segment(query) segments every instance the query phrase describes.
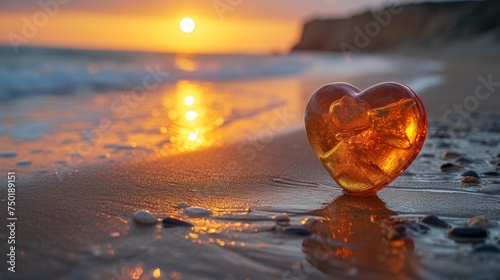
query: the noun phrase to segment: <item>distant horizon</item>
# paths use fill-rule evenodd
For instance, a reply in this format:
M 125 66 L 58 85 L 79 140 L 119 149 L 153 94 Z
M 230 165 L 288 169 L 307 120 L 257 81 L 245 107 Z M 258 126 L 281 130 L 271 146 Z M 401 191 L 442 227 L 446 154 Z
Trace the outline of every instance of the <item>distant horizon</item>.
M 251 1 L 233 1 L 233 6 L 229 6 L 227 0 L 216 0 L 209 3 L 192 0 L 181 3 L 153 0 L 150 5 L 137 6 L 131 1 L 118 5 L 118 0 L 88 6 L 92 3 L 75 0 L 42 0 L 47 6 L 41 7 L 35 0 L 27 0 L 12 2 L 0 0 L 0 19 L 4 22 L 0 26 L 0 45 L 19 47 L 32 47 L 69 49 L 198 54 L 287 54 L 300 39 L 303 23 L 312 19 L 327 18 L 346 18 L 375 9 L 379 9 L 394 4 L 394 1 L 378 0 L 361 0 L 354 2 L 346 0 L 314 0 L 307 4 L 297 0 L 284 0 L 268 3 L 263 0 Z M 198 23 L 194 32 L 187 34 L 180 31 L 178 26 L 181 19 L 186 16 L 192 17 Z M 444 2 L 435 1 L 404 0 L 398 3 L 403 5 L 421 2 Z M 279 13 L 274 12 L 279 9 Z

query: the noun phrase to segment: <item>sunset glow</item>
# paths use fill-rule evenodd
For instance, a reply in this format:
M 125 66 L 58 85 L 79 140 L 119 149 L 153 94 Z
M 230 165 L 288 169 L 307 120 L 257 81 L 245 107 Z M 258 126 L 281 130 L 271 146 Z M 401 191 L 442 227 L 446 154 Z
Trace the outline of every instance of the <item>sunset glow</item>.
M 154 1 L 147 5 L 138 5 L 133 1 L 119 1 L 115 0 L 100 2 L 91 0 L 58 5 L 48 12 L 36 4 L 28 5 L 16 1 L 6 2 L 0 11 L 0 44 L 21 46 L 52 46 L 70 48 L 152 51 L 184 53 L 285 53 L 299 40 L 303 21 L 314 16 L 332 14 L 345 14 L 356 6 L 345 0 L 330 1 L 316 0 L 312 3 L 296 0 L 286 1 L 282 0 L 272 1 L 246 1 L 238 6 L 236 1 L 211 1 L 205 2 L 192 0 L 180 1 Z M 218 6 L 212 3 L 225 3 Z M 370 3 L 383 1 L 375 0 Z

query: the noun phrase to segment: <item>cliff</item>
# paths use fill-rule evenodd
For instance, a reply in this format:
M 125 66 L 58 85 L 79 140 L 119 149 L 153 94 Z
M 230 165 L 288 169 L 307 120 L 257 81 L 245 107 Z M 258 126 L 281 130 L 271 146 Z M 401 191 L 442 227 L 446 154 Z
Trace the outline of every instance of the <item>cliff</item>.
M 292 50 L 322 51 L 343 52 L 355 53 L 363 51 L 384 51 L 412 47 L 424 48 L 445 45 L 449 43 L 468 41 L 481 37 L 490 36 L 496 41 L 500 41 L 500 1 L 496 0 L 481 1 L 432 2 L 411 4 L 399 6 L 390 6 L 378 11 L 367 12 L 344 19 L 315 19 L 305 23 L 300 41 Z

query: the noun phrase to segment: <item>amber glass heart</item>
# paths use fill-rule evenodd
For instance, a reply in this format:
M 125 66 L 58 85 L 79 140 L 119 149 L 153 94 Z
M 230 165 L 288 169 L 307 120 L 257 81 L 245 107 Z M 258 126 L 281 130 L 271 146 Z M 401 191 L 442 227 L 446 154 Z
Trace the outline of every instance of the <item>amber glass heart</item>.
M 336 182 L 349 194 L 362 195 L 368 195 L 373 194 L 389 184 L 408 168 L 420 151 L 424 143 L 427 130 L 427 121 L 425 111 L 421 101 L 415 92 L 405 85 L 392 82 L 388 82 L 375 85 L 362 92 L 352 85 L 345 83 L 335 83 L 326 85 L 318 89 L 310 99 L 305 112 L 305 125 L 308 137 L 314 151 L 324 166 Z

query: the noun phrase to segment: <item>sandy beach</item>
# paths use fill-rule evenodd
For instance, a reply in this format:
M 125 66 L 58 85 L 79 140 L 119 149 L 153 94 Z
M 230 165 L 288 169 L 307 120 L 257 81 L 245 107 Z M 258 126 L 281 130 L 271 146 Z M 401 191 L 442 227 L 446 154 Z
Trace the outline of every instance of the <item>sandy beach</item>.
M 215 110 L 222 121 L 206 119 L 198 126 L 207 129 L 201 141 L 176 141 L 162 144 L 162 134 L 149 133 L 150 129 L 161 130 L 162 124 L 153 112 L 164 95 L 184 100 L 181 83 L 167 88 L 141 104 L 124 123 L 116 122 L 116 127 L 76 168 L 57 176 L 51 167 L 65 160 L 64 143 L 79 143 L 75 135 L 82 129 L 94 127 L 105 114 L 96 111 L 97 119 L 90 117 L 73 129 L 60 129 L 31 142 L 7 141 L 5 150 L 15 150 L 21 155 L 14 159 L 29 158 L 34 164 L 12 166 L 10 158 L 2 158 L 2 171 L 15 170 L 18 174 L 16 193 L 17 272 L 13 275 L 1 270 L 1 279 L 342 279 L 499 279 L 498 254 L 474 254 L 472 243 L 459 243 L 447 237 L 448 230 L 430 226 L 424 231 L 407 229 L 401 236 L 395 237 L 393 223 L 417 221 L 428 215 L 436 215 L 454 227 L 463 227 L 472 216 L 486 216 L 492 224 L 483 243 L 499 245 L 500 187 L 498 175 L 481 173 L 494 171 L 494 163 L 499 160 L 499 86 L 492 86 L 493 91 L 461 120 L 446 112 L 473 95 L 482 78 L 500 80 L 497 64 L 491 59 L 447 59 L 429 66 L 427 80 L 413 82 L 426 107 L 429 120 L 429 133 L 421 154 L 404 174 L 374 197 L 356 198 L 344 195 L 325 170 L 311 149 L 302 125 L 303 109 L 311 93 L 322 84 L 341 80 L 352 83 L 362 89 L 379 82 L 390 80 L 406 82 L 424 69 L 411 69 L 410 61 L 420 61 L 421 57 L 386 56 L 387 60 L 399 60 L 405 71 L 329 77 L 312 75 L 307 77 L 254 79 L 239 81 L 186 84 L 191 92 L 197 88 L 201 95 L 216 98 L 196 109 Z M 132 221 L 133 213 L 140 209 L 148 210 L 159 218 L 170 216 L 191 223 L 193 227 L 164 228 L 161 224 L 146 226 Z M 107 105 L 112 97 L 98 96 L 91 102 L 84 98 L 81 105 L 69 107 L 84 112 L 97 102 Z M 462 183 L 460 174 L 471 169 L 480 174 L 480 183 L 474 185 Z M 213 213 L 197 218 L 185 213 L 186 206 L 204 207 Z M 233 103 L 226 94 L 214 95 L 207 92 L 236 93 L 246 91 L 255 93 L 252 100 L 242 95 Z M 170 126 L 165 130 L 175 137 L 191 137 L 190 132 Z M 289 216 L 291 226 L 278 226 L 272 217 L 284 213 Z M 7 208 L 6 184 L 2 184 L 1 207 Z M 260 106 L 235 107 L 251 101 L 267 100 Z M 2 232 L 0 249 L 7 252 L 7 233 Z M 134 131 L 134 138 L 122 145 L 126 131 Z M 455 158 L 442 156 L 444 151 L 459 153 Z M 443 171 L 440 165 L 454 163 L 452 168 Z M 2 210 L 0 219 L 6 221 L 6 212 Z M 232 120 L 237 111 L 244 117 Z M 439 84 L 429 77 L 439 75 Z M 252 111 L 256 107 L 265 109 Z

